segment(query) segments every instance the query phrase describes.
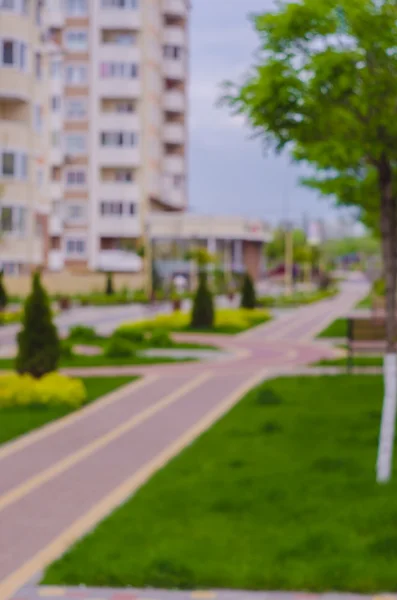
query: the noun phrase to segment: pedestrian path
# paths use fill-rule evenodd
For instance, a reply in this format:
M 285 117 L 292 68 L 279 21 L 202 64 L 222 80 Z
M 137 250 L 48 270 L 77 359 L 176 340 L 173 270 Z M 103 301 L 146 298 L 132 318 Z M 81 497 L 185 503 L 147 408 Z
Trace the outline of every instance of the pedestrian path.
M 54 598 L 63 595 L 69 598 L 82 591 L 20 588 L 121 503 L 157 470 L 225 413 L 252 387 L 266 378 L 303 367 L 312 362 L 333 356 L 333 349 L 322 342 L 314 342 L 312 337 L 331 321 L 350 310 L 363 294 L 363 289 L 347 284 L 337 298 L 291 312 L 277 320 L 235 337 L 222 337 L 218 344 L 230 350 L 231 357 L 216 364 L 192 363 L 135 368 L 131 367 L 68 370 L 76 375 L 132 373 L 144 376 L 141 380 L 115 392 L 81 411 L 0 448 L 0 600 L 42 596 Z M 89 598 L 108 598 L 103 592 L 94 591 Z M 116 600 L 117 592 L 108 592 Z
M 62 600 L 178 600 L 362 600 L 367 598 L 373 600 L 397 600 L 397 594 L 390 595 L 368 596 L 353 594 L 332 593 L 322 594 L 314 594 L 298 592 L 259 592 L 211 590 L 189 592 L 185 591 L 143 590 L 134 589 L 122 590 L 102 588 L 98 589 L 92 588 L 77 588 L 43 587 L 39 588 L 27 587 L 21 590 L 16 600 L 37 600 L 58 598 Z

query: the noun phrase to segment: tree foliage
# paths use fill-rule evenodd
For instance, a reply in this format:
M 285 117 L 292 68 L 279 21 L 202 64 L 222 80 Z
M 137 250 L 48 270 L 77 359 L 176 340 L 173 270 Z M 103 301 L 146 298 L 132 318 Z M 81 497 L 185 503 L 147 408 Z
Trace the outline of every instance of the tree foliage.
M 18 352 L 16 360 L 16 368 L 19 373 L 30 373 L 34 378 L 39 378 L 57 369 L 60 356 L 60 343 L 57 331 L 52 319 L 51 308 L 49 298 L 41 283 L 39 273 L 35 273 L 33 277 L 32 290 L 25 302 L 24 313 L 22 328 L 18 335 Z
M 109 296 L 113 295 L 114 293 L 113 278 L 113 274 L 110 272 L 108 272 L 106 278 L 106 283 L 105 294 Z
M 358 207 L 365 221 L 374 224 L 377 214 L 386 275 L 387 299 L 387 335 L 389 352 L 395 350 L 395 302 L 397 263 L 396 167 L 397 163 L 397 54 L 395 47 L 397 36 L 397 3 L 393 0 L 305 0 L 287 2 L 278 0 L 277 11 L 255 16 L 254 23 L 261 42 L 258 60 L 242 86 L 228 85 L 225 98 L 234 112 L 244 114 L 267 148 L 272 147 L 278 152 L 287 150 L 294 159 L 314 167 L 315 176 L 302 182 L 319 190 L 322 194 L 335 196 L 339 204 Z
M 254 283 L 252 277 L 247 272 L 244 277 L 242 289 L 241 294 L 241 307 L 248 309 L 254 309 L 256 306 L 256 293 Z
M 191 327 L 195 329 L 209 329 L 213 328 L 215 315 L 214 309 L 213 296 L 208 286 L 206 274 L 202 271 L 199 276 L 199 284 L 194 299 L 191 320 Z
M 2 270 L 0 270 L 0 311 L 4 311 L 8 303 L 8 298 L 4 282 L 4 274 Z

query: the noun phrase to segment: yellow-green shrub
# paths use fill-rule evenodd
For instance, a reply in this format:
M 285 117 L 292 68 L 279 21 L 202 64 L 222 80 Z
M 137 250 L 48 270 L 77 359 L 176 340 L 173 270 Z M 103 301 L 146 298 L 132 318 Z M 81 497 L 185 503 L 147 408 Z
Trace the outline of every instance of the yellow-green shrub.
M 18 311 L 16 312 L 0 312 L 0 325 L 6 325 L 13 324 L 21 322 L 22 316 L 23 315 L 22 311 Z
M 237 333 L 270 320 L 270 315 L 268 311 L 263 309 L 217 309 L 215 312 L 215 325 L 213 331 L 220 333 Z M 125 334 L 134 330 L 145 331 L 151 331 L 159 329 L 170 332 L 183 331 L 189 331 L 190 318 L 189 314 L 178 311 L 171 314 L 161 315 L 149 320 L 140 322 L 122 325 L 116 332 Z
M 0 408 L 16 406 L 28 406 L 32 405 L 53 406 L 66 406 L 72 408 L 79 408 L 86 400 L 86 390 L 82 381 L 78 379 L 73 379 L 58 373 L 51 373 L 38 380 L 29 375 L 8 374 L 0 377 Z

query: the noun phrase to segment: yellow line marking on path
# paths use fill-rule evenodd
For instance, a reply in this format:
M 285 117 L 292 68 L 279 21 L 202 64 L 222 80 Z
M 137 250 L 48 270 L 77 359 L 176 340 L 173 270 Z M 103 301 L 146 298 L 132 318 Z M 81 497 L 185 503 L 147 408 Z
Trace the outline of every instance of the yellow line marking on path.
M 129 497 L 134 491 L 140 487 L 158 470 L 163 467 L 186 446 L 207 429 L 239 401 L 245 393 L 265 379 L 271 372 L 266 368 L 247 381 L 171 444 L 163 451 L 100 501 L 44 548 L 38 552 L 28 561 L 3 580 L 0 584 L 0 600 L 7 600 L 30 579 L 62 554 L 75 542 L 88 532 L 100 521 Z
M 43 588 L 39 588 L 38 592 L 39 596 L 44 597 L 51 597 L 55 596 L 57 597 L 64 596 L 66 591 L 64 588 L 56 587 L 41 587 Z
M 215 592 L 207 591 L 197 591 L 191 593 L 191 598 L 195 600 L 211 600 L 217 597 L 217 595 Z
M 91 415 L 105 407 L 114 403 L 123 397 L 129 394 L 133 394 L 159 379 L 159 377 L 154 375 L 150 375 L 123 386 L 84 408 L 69 415 L 55 421 L 15 441 L 5 445 L 0 451 L 0 460 L 1 460 L 59 431 L 65 427 L 78 421 L 87 416 Z
M 46 483 L 90 456 L 98 450 L 103 448 L 124 434 L 127 433 L 169 406 L 213 376 L 212 373 L 208 372 L 196 377 L 161 400 L 113 429 L 77 451 L 73 453 L 14 488 L 0 497 L 0 511 L 24 497 L 45 483 Z

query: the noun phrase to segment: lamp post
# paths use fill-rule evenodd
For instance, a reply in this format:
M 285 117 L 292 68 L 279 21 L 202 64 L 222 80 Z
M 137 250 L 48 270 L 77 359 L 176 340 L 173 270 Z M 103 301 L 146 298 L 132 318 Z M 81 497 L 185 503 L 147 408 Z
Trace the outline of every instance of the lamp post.
M 286 223 L 285 234 L 285 255 L 284 259 L 285 279 L 285 295 L 288 296 L 292 294 L 293 280 L 293 229 L 291 223 Z
M 150 303 L 153 297 L 153 277 L 152 270 L 153 252 L 151 234 L 150 219 L 148 215 L 145 220 L 144 241 L 144 262 L 145 284 L 145 292 Z

